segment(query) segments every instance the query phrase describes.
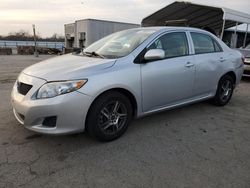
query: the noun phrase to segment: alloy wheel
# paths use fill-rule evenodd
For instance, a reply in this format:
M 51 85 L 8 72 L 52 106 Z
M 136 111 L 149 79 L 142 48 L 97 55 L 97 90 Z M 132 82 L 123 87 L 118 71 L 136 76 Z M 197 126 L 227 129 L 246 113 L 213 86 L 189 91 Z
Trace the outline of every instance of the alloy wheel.
M 229 80 L 225 80 L 222 85 L 221 88 L 220 97 L 223 102 L 227 101 L 230 97 L 232 93 L 233 89 L 233 85 L 231 81 Z
M 127 117 L 128 113 L 126 108 L 124 104 L 120 101 L 116 100 L 117 101 L 112 101 L 105 105 L 100 112 L 98 120 L 98 124 L 101 130 L 104 134 L 108 134 L 111 135 L 115 134 L 124 127 L 125 123 L 126 125 Z

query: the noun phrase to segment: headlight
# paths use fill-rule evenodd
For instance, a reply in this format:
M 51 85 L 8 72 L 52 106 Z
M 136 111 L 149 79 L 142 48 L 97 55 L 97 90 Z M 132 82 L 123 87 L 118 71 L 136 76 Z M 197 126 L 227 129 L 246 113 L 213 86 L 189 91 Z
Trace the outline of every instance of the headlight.
M 43 85 L 38 91 L 36 97 L 38 99 L 50 98 L 67 93 L 75 91 L 81 88 L 87 81 L 88 80 L 74 80 L 74 81 L 56 82 L 50 82 Z

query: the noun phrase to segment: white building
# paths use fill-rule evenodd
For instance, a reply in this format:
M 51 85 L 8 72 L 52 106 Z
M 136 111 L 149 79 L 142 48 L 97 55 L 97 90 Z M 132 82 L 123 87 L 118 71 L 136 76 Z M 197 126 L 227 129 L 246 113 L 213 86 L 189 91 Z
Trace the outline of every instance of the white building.
M 118 22 L 99 20 L 93 19 L 82 19 L 84 20 L 79 20 L 75 21 L 75 23 L 66 24 L 64 25 L 65 29 L 65 47 L 68 48 L 83 48 L 88 46 L 94 42 L 112 33 L 123 30 L 128 29 L 135 28 L 141 26 L 139 24 L 135 24 Z

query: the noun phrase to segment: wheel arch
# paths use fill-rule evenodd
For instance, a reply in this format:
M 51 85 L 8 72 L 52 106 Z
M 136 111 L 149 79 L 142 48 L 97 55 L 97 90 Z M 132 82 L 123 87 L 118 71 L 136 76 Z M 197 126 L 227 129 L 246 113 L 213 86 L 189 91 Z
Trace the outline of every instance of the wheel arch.
M 234 86 L 236 84 L 236 80 L 237 78 L 235 72 L 231 71 L 230 71 L 226 73 L 221 77 L 221 78 L 225 76 L 225 75 L 229 75 L 233 78 L 234 82 Z
M 232 70 L 230 70 L 226 72 L 220 76 L 217 82 L 217 84 L 214 91 L 214 96 L 216 94 L 219 84 L 219 83 L 224 76 L 229 75 L 233 78 L 234 84 L 234 88 L 236 85 L 237 78 L 235 72 Z
M 137 100 L 134 94 L 128 90 L 124 88 L 117 87 L 115 88 L 111 88 L 104 91 L 103 91 L 97 95 L 91 103 L 87 113 L 86 118 L 88 118 L 89 112 L 94 102 L 101 96 L 109 92 L 118 92 L 122 94 L 128 98 L 132 106 L 133 113 L 132 111 L 133 117 L 136 117 L 137 115 L 138 109 L 138 105 Z
M 223 106 L 227 104 L 230 100 L 232 96 L 234 87 L 235 87 L 236 83 L 236 79 L 237 79 L 236 75 L 233 71 L 229 71 L 227 72 L 220 77 L 217 87 L 215 95 L 212 99 L 213 104 L 217 105 L 218 106 Z M 222 101 L 225 99 L 221 99 L 221 96 L 220 91 L 221 93 L 219 86 L 222 87 L 223 81 L 222 83 L 223 79 L 227 76 L 230 76 L 228 77 L 232 78 L 233 84 L 232 82 L 233 86 L 232 84 L 232 90 L 230 90 L 230 95 L 228 94 L 226 94 L 226 98 L 228 96 L 230 97 L 225 100 L 227 101 Z M 224 91 L 223 92 L 224 94 Z

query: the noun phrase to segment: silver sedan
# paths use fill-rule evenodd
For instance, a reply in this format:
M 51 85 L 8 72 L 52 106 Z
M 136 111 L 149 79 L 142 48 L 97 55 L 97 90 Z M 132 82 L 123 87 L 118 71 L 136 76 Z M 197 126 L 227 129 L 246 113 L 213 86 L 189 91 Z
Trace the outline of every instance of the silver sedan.
M 226 105 L 231 99 L 234 89 L 241 79 L 243 71 L 242 54 L 229 48 L 219 39 L 210 33 L 199 29 L 179 27 L 148 27 L 127 30 L 112 34 L 96 42 L 78 54 L 69 54 L 47 60 L 31 66 L 21 72 L 13 88 L 12 95 L 12 104 L 15 117 L 26 129 L 47 134 L 65 134 L 78 132 L 86 130 L 90 135 L 102 141 L 109 141 L 120 137 L 126 130 L 131 120 L 138 117 L 208 99 L 218 106 Z

